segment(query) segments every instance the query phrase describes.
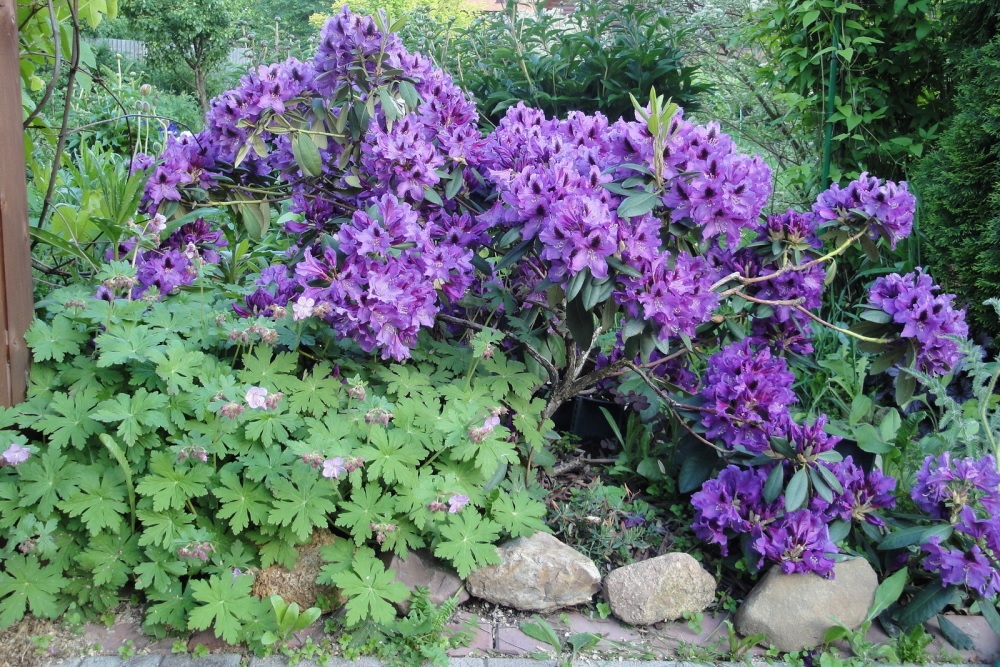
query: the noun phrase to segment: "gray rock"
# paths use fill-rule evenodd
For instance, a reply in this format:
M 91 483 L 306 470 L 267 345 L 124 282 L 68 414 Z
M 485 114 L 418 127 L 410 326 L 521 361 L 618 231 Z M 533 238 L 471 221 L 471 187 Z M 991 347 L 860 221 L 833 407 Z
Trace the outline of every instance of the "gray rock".
M 839 624 L 855 630 L 862 623 L 873 601 L 878 582 L 876 573 L 864 558 L 856 558 L 835 564 L 833 579 L 826 579 L 814 574 L 782 574 L 778 568 L 773 567 L 752 590 L 735 616 L 735 627 L 744 637 L 763 633 L 766 637 L 761 643 L 768 643 L 785 652 L 796 651 L 821 645 L 827 629 Z
M 658 557 L 624 566 L 611 571 L 604 579 L 604 593 L 614 615 L 630 625 L 647 625 L 663 621 L 672 621 L 680 618 L 686 613 L 698 613 L 711 604 L 715 596 L 716 584 L 714 577 L 705 570 L 696 559 L 685 553 L 670 553 Z
M 465 591 L 462 580 L 452 571 L 443 566 L 430 554 L 423 550 L 409 552 L 405 560 L 393 555 L 387 567 L 396 572 L 396 580 L 406 585 L 411 591 L 420 586 L 428 588 L 428 599 L 437 606 L 457 594 L 460 603 L 469 599 L 469 594 Z M 409 611 L 409 599 L 397 604 L 397 608 L 404 614 Z
M 546 533 L 539 532 L 528 538 L 517 538 L 498 548 L 502 563 L 481 568 L 470 573 L 466 582 L 468 591 L 474 596 L 498 604 L 525 611 L 549 612 L 559 608 L 589 602 L 600 587 L 600 573 L 592 560 Z

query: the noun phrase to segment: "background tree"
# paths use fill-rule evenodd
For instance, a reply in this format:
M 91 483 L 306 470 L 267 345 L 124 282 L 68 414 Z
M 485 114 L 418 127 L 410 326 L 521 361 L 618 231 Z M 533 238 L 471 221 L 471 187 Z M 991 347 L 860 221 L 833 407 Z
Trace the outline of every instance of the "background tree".
M 236 21 L 241 12 L 241 5 L 219 0 L 131 0 L 123 9 L 146 44 L 147 60 L 169 68 L 189 82 L 203 108 L 208 109 L 207 81 L 210 74 L 225 63 L 237 34 Z
M 982 303 L 987 299 L 1000 296 L 1000 30 L 1000 7 L 992 1 L 953 2 L 950 15 L 956 18 L 951 34 L 952 64 L 960 80 L 954 114 L 943 133 L 938 148 L 920 163 L 915 180 L 923 206 L 922 229 L 933 252 L 927 254 L 926 260 L 947 291 L 957 292 L 969 310 L 973 326 L 991 338 L 1000 334 L 1000 319 L 994 309 Z
M 759 69 L 760 82 L 775 87 L 789 105 L 801 113 L 818 161 L 828 145 L 831 180 L 848 179 L 865 170 L 890 179 L 906 178 L 907 170 L 938 137 L 940 124 L 950 111 L 951 85 L 944 52 L 946 26 L 940 19 L 940 0 L 901 0 L 855 3 L 838 0 L 779 0 L 762 6 L 749 32 L 764 48 L 766 56 Z

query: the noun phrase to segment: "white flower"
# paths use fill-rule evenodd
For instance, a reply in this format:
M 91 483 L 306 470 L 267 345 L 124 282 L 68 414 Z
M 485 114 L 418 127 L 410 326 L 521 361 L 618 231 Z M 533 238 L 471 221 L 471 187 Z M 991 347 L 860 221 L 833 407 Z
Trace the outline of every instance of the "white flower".
M 245 398 L 247 405 L 252 408 L 261 409 L 266 409 L 266 400 L 268 393 L 267 389 L 260 387 L 251 387 L 247 392 Z
M 299 298 L 293 305 L 293 320 L 297 321 L 305 319 L 312 316 L 316 301 L 312 298 Z

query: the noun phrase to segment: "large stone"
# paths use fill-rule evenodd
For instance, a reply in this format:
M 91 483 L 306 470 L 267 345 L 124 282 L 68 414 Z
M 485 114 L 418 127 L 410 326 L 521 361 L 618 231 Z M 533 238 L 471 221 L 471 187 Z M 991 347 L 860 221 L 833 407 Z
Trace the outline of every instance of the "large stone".
M 604 593 L 614 615 L 630 625 L 645 625 L 682 618 L 684 614 L 700 612 L 712 603 L 716 590 L 716 582 L 713 576 L 704 569 L 697 560 L 685 553 L 671 553 L 620 567 L 610 572 L 604 579 Z
M 316 580 L 324 563 L 319 550 L 336 539 L 329 531 L 323 530 L 314 532 L 310 543 L 296 547 L 298 557 L 292 569 L 287 569 L 279 565 L 272 565 L 257 574 L 254 581 L 252 593 L 258 597 L 265 598 L 275 595 L 280 595 L 286 603 L 297 603 L 302 610 L 316 605 L 319 596 L 325 597 L 328 603 L 335 607 L 340 605 L 339 591 L 333 587 L 317 584 Z
M 468 576 L 466 583 L 468 591 L 474 596 L 498 604 L 525 611 L 548 612 L 560 608 L 589 602 L 600 587 L 600 573 L 592 560 L 546 533 L 539 532 L 529 537 L 515 539 L 499 547 L 501 563 L 477 569 Z
M 466 601 L 469 597 L 463 586 L 463 582 L 456 573 L 444 567 L 430 554 L 423 550 L 409 552 L 405 560 L 394 554 L 387 567 L 396 572 L 396 580 L 404 584 L 411 591 L 418 587 L 426 587 L 428 591 L 428 600 L 438 606 L 457 594 L 459 603 Z M 409 609 L 409 598 L 395 605 L 404 615 Z
M 796 651 L 821 645 L 827 629 L 839 624 L 854 630 L 863 622 L 872 603 L 878 583 L 876 573 L 864 558 L 856 558 L 835 564 L 833 579 L 826 579 L 814 574 L 785 574 L 773 567 L 752 590 L 735 616 L 735 628 L 744 636 L 764 634 L 763 642 L 785 652 Z

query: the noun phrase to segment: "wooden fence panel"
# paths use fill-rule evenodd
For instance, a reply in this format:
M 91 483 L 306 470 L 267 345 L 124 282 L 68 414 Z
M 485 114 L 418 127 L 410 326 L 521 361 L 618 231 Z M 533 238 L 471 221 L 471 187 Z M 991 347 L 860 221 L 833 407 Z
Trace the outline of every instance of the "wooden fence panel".
M 29 355 L 24 339 L 24 333 L 30 324 L 33 314 L 33 297 L 27 205 L 26 179 L 16 16 L 16 0 L 0 0 L 0 332 L 0 403 L 9 406 L 24 400 L 26 391 Z

